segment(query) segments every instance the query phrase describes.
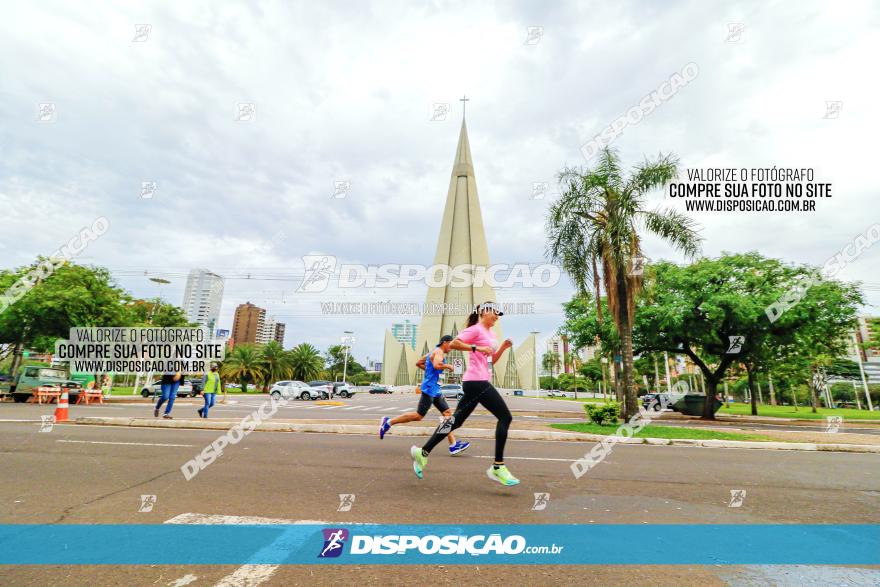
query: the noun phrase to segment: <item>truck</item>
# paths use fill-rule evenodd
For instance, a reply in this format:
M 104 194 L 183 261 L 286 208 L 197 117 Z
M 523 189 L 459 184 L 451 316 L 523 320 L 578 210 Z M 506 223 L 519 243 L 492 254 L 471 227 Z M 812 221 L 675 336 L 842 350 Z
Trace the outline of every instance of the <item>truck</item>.
M 31 397 L 34 389 L 39 387 L 52 388 L 59 390 L 67 389 L 69 393 L 69 398 L 72 403 L 77 399 L 82 388 L 82 384 L 69 378 L 66 370 L 54 367 L 36 366 L 25 366 L 21 370 L 17 378 L 9 383 L 8 387 L 0 388 L 0 394 L 7 394 L 12 396 L 15 402 L 25 402 Z

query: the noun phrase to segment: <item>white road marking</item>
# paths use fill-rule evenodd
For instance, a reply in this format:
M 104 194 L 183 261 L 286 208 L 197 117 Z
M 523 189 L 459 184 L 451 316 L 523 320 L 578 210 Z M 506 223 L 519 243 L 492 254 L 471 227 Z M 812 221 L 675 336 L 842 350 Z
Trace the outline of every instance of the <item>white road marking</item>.
M 145 443 L 129 442 L 119 442 L 99 441 L 77 440 L 72 440 L 60 439 L 55 442 L 70 443 L 103 444 L 110 445 L 125 445 L 148 446 L 173 447 L 192 447 L 196 445 L 180 444 Z
M 164 523 L 175 524 L 226 524 L 249 525 L 329 525 L 333 522 L 314 520 L 297 520 L 297 521 L 249 516 L 210 515 L 193 513 L 184 513 L 169 519 Z M 222 578 L 214 587 L 255 587 L 270 579 L 281 565 L 261 564 L 247 564 L 241 566 L 232 573 Z M 283 535 L 262 549 L 254 556 L 270 555 L 280 550 L 290 549 L 294 545 L 286 543 L 286 537 Z
M 556 458 L 534 457 L 517 457 L 505 456 L 505 460 L 523 460 L 542 461 L 565 462 L 574 462 L 579 459 L 564 459 Z M 465 455 L 475 458 L 494 459 L 494 456 L 484 455 Z
M 168 586 L 173 587 L 183 587 L 193 582 L 199 578 L 195 575 L 191 574 L 188 574 L 174 581 L 167 584 Z

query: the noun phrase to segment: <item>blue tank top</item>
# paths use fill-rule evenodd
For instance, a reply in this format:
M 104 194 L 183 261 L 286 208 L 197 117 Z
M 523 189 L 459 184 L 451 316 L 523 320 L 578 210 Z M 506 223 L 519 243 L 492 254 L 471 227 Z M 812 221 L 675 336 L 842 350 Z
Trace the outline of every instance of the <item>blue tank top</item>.
M 436 397 L 440 395 L 439 379 L 440 371 L 435 368 L 431 359 L 431 352 L 425 357 L 425 373 L 424 378 L 420 387 L 422 392 L 432 397 Z

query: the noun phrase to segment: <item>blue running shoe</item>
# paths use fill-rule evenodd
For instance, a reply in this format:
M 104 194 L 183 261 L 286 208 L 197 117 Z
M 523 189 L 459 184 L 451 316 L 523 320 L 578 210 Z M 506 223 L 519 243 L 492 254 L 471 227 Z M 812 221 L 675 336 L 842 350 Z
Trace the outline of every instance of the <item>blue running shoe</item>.
M 466 441 L 455 441 L 457 442 L 449 447 L 449 451 L 452 456 L 454 456 L 463 452 L 469 448 L 470 443 Z
M 390 417 L 386 417 L 388 416 L 382 418 L 379 431 L 379 435 L 380 439 L 383 439 L 385 434 L 390 430 L 391 426 L 390 421 Z

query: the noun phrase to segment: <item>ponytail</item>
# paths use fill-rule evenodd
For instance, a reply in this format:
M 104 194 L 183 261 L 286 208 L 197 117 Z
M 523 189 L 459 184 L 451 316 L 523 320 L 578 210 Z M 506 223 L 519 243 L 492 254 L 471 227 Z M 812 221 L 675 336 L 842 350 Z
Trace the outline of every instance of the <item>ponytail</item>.
M 476 308 L 474 312 L 469 315 L 466 322 L 466 327 L 470 327 L 475 325 L 478 321 L 479 317 L 479 308 Z

